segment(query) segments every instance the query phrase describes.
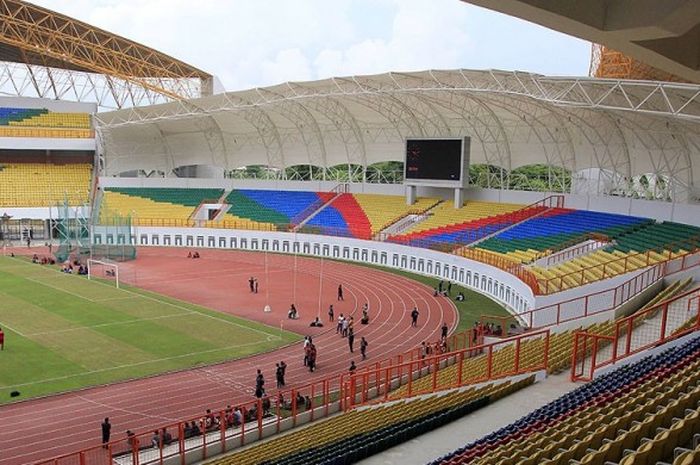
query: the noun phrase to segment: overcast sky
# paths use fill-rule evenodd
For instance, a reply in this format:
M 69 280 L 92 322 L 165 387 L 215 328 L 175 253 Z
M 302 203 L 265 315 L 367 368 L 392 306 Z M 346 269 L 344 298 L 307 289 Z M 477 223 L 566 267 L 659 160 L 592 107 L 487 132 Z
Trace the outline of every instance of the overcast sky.
M 590 56 L 589 43 L 520 20 L 454 0 L 31 0 L 37 4 L 68 15 L 162 51 L 217 76 L 228 91 L 298 80 L 309 80 L 335 76 L 430 69 L 451 69 L 456 68 L 522 70 L 552 75 L 586 75 Z

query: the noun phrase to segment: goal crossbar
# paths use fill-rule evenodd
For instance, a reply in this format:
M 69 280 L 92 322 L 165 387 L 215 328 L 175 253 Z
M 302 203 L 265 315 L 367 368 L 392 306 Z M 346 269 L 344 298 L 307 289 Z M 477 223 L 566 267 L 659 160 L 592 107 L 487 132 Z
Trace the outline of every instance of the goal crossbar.
M 117 288 L 121 287 L 120 286 L 119 275 L 119 267 L 118 263 L 108 260 L 101 260 L 91 258 L 87 260 L 88 272 L 87 277 L 89 281 L 94 277 L 98 278 L 102 276 L 95 275 L 94 271 L 95 267 L 100 268 L 105 267 L 106 276 L 113 277 Z

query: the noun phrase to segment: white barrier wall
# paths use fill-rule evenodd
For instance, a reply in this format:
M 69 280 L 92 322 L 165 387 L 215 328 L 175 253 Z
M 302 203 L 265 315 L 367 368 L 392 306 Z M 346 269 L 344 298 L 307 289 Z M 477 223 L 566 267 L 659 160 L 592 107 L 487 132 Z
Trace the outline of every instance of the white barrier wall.
M 325 236 L 282 232 L 271 232 L 198 228 L 137 227 L 131 238 L 110 234 L 104 227 L 96 226 L 93 233 L 94 244 L 123 244 L 131 240 L 135 246 L 161 246 L 191 248 L 210 248 L 291 253 L 378 265 L 448 280 L 479 292 L 506 306 L 511 312 L 519 313 L 532 309 L 535 301 L 531 288 L 511 274 L 497 268 L 461 257 L 427 249 L 414 248 L 391 243 Z

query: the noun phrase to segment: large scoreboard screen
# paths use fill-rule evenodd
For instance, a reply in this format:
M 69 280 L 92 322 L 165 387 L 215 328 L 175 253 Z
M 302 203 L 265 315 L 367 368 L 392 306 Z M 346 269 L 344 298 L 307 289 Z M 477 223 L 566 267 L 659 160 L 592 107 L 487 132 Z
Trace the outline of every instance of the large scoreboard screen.
M 468 153 L 465 149 L 469 142 L 469 138 L 461 139 L 451 138 L 453 139 L 406 139 L 405 180 L 407 184 L 432 185 L 450 187 L 462 187 L 465 181 L 465 168 L 468 169 Z

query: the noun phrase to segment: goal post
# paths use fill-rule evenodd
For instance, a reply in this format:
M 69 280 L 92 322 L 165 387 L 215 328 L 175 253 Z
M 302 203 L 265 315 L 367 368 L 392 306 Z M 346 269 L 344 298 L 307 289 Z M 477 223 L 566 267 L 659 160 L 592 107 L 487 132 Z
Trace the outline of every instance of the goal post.
M 119 267 L 118 263 L 107 260 L 100 260 L 89 258 L 87 262 L 88 271 L 87 276 L 88 280 L 97 279 L 110 281 L 115 283 L 116 288 L 120 288 L 119 273 Z

